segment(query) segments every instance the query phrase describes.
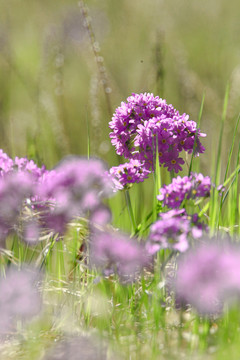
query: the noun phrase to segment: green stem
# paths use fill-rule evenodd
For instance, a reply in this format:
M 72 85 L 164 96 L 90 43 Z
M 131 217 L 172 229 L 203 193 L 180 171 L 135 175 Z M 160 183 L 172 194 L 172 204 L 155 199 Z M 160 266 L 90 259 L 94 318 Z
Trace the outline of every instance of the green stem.
M 46 263 L 55 244 L 57 237 L 57 235 L 56 235 L 52 237 L 50 244 L 46 252 L 42 262 L 40 266 L 40 271 L 43 267 L 45 263 L 46 265 Z
M 190 176 L 192 169 L 193 160 L 195 148 L 196 148 L 196 144 L 197 140 L 198 132 L 199 129 L 202 116 L 203 109 L 205 97 L 205 93 L 204 91 L 201 104 L 199 113 L 198 118 L 197 128 L 194 139 L 193 151 L 192 152 L 191 159 L 189 167 L 188 176 Z
M 137 233 L 137 227 L 134 216 L 130 197 L 129 192 L 130 191 L 126 190 L 123 192 L 125 193 L 125 197 L 128 210 L 132 225 L 134 232 L 135 233 Z

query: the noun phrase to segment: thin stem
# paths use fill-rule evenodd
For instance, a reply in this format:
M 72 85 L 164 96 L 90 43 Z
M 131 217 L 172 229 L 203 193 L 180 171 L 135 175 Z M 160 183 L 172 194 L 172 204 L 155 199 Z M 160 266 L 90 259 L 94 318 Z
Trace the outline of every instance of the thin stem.
M 135 233 L 137 233 L 137 227 L 134 216 L 130 197 L 129 192 L 130 191 L 126 190 L 123 192 L 125 193 L 125 197 L 128 210 L 132 225 L 134 232 Z
M 111 88 L 109 86 L 107 78 L 106 72 L 103 61 L 103 58 L 100 53 L 100 48 L 99 44 L 96 40 L 95 34 L 93 30 L 90 18 L 88 14 L 88 10 L 83 0 L 80 0 L 78 4 L 80 8 L 85 23 L 84 24 L 88 33 L 91 43 L 91 45 L 94 55 L 98 69 L 105 96 L 106 99 L 108 112 L 110 117 L 111 117 L 113 113 L 109 94 L 111 92 Z
M 87 114 L 87 111 L 86 114 L 86 121 L 87 137 L 87 157 L 89 161 L 90 157 L 90 150 L 91 152 L 90 147 L 90 133 L 89 122 Z
M 188 176 L 190 176 L 192 170 L 192 166 L 193 162 L 194 152 L 196 147 L 198 132 L 199 129 L 202 116 L 203 109 L 205 97 L 205 93 L 204 91 L 201 104 L 198 117 L 197 129 L 195 134 L 194 141 L 193 149 L 191 157 L 191 161 L 190 162 Z
M 226 88 L 223 109 L 222 114 L 221 125 L 218 144 L 217 157 L 214 181 L 215 187 L 216 188 L 212 189 L 210 203 L 210 224 L 211 234 L 212 236 L 215 230 L 215 226 L 219 229 L 219 217 L 220 207 L 218 201 L 218 196 L 217 198 L 218 193 L 217 186 L 219 185 L 221 172 L 221 155 L 223 134 L 224 128 L 224 124 L 226 119 L 228 102 L 229 94 L 229 83 Z
M 57 237 L 57 235 L 56 235 L 54 236 L 53 236 L 49 245 L 49 246 L 46 251 L 44 255 L 45 255 L 40 266 L 40 269 L 41 271 L 48 258 L 55 244 Z

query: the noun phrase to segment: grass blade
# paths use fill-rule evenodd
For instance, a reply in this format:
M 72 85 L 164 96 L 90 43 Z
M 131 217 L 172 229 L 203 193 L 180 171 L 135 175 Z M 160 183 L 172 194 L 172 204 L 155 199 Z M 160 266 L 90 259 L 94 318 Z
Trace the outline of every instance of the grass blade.
M 197 129 L 199 129 L 202 116 L 203 109 L 205 98 L 205 93 L 204 91 L 201 104 L 198 117 Z M 196 141 L 198 132 L 196 131 L 194 142 L 193 150 L 191 156 L 191 160 L 190 162 L 188 175 L 189 177 L 192 170 L 192 167 L 194 154 L 194 150 L 196 145 Z
M 221 127 L 219 137 L 216 165 L 215 170 L 214 184 L 216 185 L 214 189 L 212 189 L 210 203 L 210 228 L 213 233 L 215 225 L 217 219 L 219 219 L 218 193 L 217 186 L 219 185 L 221 172 L 221 157 L 222 141 L 223 135 L 224 125 L 226 118 L 228 102 L 229 94 L 229 84 L 227 84 L 224 101 L 223 108 L 221 123 Z

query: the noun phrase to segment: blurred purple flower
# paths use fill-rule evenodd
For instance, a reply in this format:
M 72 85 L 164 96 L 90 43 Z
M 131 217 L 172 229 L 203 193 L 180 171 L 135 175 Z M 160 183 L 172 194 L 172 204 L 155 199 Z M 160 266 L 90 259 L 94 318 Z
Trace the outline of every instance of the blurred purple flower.
M 36 181 L 47 172 L 46 168 L 44 165 L 40 168 L 35 164 L 33 160 L 29 160 L 25 157 L 26 158 L 21 158 L 15 157 L 13 168 L 18 171 L 25 172 L 31 174 L 32 176 Z
M 186 212 L 185 209 L 177 210 L 174 209 L 164 213 L 159 214 L 161 218 L 151 225 L 149 238 L 146 244 L 146 249 L 148 253 L 153 255 L 158 251 L 166 248 L 182 252 L 186 251 L 189 247 L 189 243 L 188 239 L 190 236 L 196 239 L 201 237 L 204 229 L 206 231 L 206 226 L 199 221 L 197 213 L 190 217 Z
M 15 157 L 15 159 L 14 160 L 9 157 L 6 153 L 5 154 L 1 148 L 0 151 L 0 175 L 3 176 L 11 172 L 22 172 L 29 173 L 36 181 L 47 171 L 44 165 L 40 168 L 35 164 L 33 160 L 29 160 L 25 157 L 26 158 L 21 158 Z
M 38 242 L 40 235 L 40 227 L 36 219 L 34 217 L 30 219 L 24 219 L 23 222 L 23 240 L 30 245 Z
M 39 313 L 41 309 L 42 303 L 41 297 L 37 287 L 40 278 L 40 274 L 36 269 L 24 268 L 20 271 L 16 268 L 7 268 L 5 278 L 0 278 L 0 334 L 6 334 L 10 328 L 12 328 L 16 319 L 27 319 L 31 318 Z
M 110 134 L 111 142 L 115 146 L 117 154 L 129 159 L 135 159 L 143 162 L 146 169 L 154 170 L 154 166 L 156 155 L 156 149 L 158 149 L 159 163 L 167 167 L 169 171 L 173 170 L 177 173 L 183 169 L 184 160 L 178 156 L 182 150 L 190 153 L 194 150 L 195 155 L 203 153 L 205 149 L 201 144 L 199 138 L 205 136 L 197 127 L 197 124 L 193 121 L 189 120 L 189 116 L 185 114 L 180 115 L 178 111 L 174 109 L 172 105 L 168 105 L 165 100 L 148 93 L 143 94 L 133 94 L 127 98 L 127 102 L 122 102 L 120 107 L 117 108 L 109 125 L 112 131 Z M 195 136 L 197 145 L 194 149 Z
M 90 263 L 98 268 L 101 268 L 106 274 L 117 273 L 123 281 L 132 281 L 136 275 L 141 271 L 143 267 L 148 265 L 149 259 L 143 246 L 134 240 L 116 232 L 107 232 L 93 229 L 90 246 Z
M 7 236 L 9 232 L 13 231 L 17 226 L 19 219 L 20 214 L 25 200 L 30 197 L 33 193 L 34 189 L 33 180 L 31 176 L 24 173 L 20 173 L 14 172 L 5 175 L 4 177 L 0 178 L 0 239 L 3 240 Z
M 2 176 L 12 170 L 14 164 L 12 159 L 5 153 L 4 153 L 2 149 L 0 149 L 0 175 Z
M 105 205 L 101 205 L 97 207 L 96 207 L 92 213 L 90 219 L 91 223 L 101 225 L 105 225 L 111 222 L 112 216 L 111 210 L 106 206 Z
M 174 286 L 175 288 L 177 304 L 191 304 L 199 313 L 206 314 L 212 314 L 222 312 L 224 301 L 229 301 L 233 298 L 240 295 L 240 248 L 233 245 L 211 241 L 203 244 L 191 250 L 179 258 L 178 264 L 178 268 Z
M 38 197 L 49 204 L 48 209 L 43 207 L 42 218 L 48 228 L 53 230 L 61 234 L 65 232 L 67 224 L 74 218 L 80 216 L 87 216 L 95 213 L 97 218 L 97 210 L 99 215 L 103 198 L 112 194 L 112 182 L 106 175 L 106 167 L 102 161 L 95 159 L 86 159 L 75 156 L 67 158 L 61 162 L 55 169 L 44 175 L 39 183 L 37 191 Z M 105 216 L 106 222 L 110 217 L 105 212 Z M 103 207 L 101 213 L 103 216 Z

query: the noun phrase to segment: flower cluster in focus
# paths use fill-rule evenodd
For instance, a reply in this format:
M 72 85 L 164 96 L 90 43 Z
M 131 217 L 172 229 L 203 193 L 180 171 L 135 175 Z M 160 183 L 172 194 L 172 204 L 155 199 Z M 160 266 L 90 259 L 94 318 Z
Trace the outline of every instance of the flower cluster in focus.
M 209 176 L 204 177 L 201 173 L 193 173 L 189 176 L 182 177 L 178 176 L 172 180 L 172 183 L 168 185 L 164 185 L 160 190 L 160 195 L 156 197 L 159 201 L 163 201 L 163 205 L 173 209 L 175 208 L 179 208 L 184 199 L 193 199 L 202 197 L 206 197 L 210 195 L 211 185 L 211 180 Z
M 117 154 L 123 156 L 128 159 L 135 159 L 143 162 L 145 169 L 154 170 L 154 166 L 156 157 L 156 150 L 158 153 L 159 163 L 165 167 L 170 171 L 172 170 L 177 173 L 181 170 L 184 161 L 179 155 L 183 150 L 191 154 L 193 150 L 196 155 L 204 152 L 204 148 L 201 143 L 199 138 L 205 136 L 197 127 L 196 122 L 189 120 L 189 116 L 185 114 L 181 114 L 164 100 L 152 94 L 146 93 L 142 94 L 133 94 L 127 98 L 127 102 L 122 102 L 120 107 L 117 108 L 109 125 L 112 131 L 110 134 L 111 142 L 115 147 Z
M 116 167 L 112 167 L 109 172 L 114 184 L 114 191 L 119 190 L 121 190 L 130 186 L 130 184 L 142 182 L 147 178 L 151 172 L 151 171 L 147 170 L 143 165 L 143 163 L 137 160 L 133 160 L 131 159 L 128 163 L 120 164 L 120 165 Z

